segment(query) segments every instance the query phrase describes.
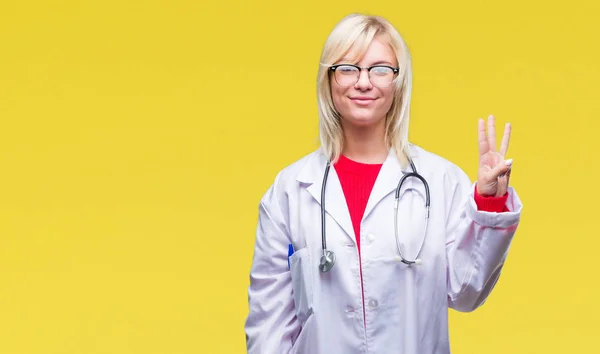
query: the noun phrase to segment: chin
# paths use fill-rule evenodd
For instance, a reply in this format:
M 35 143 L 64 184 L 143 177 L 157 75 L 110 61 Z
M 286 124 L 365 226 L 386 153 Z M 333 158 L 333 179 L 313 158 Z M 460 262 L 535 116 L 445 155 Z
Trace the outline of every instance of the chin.
M 354 125 L 361 126 L 368 126 L 376 124 L 380 121 L 379 117 L 371 112 L 352 112 L 355 113 L 348 116 L 348 120 Z

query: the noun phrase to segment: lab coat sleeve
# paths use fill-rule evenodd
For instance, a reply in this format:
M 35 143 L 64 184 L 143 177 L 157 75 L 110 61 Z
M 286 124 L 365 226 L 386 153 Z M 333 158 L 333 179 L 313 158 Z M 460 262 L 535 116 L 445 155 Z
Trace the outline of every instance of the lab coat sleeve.
M 522 204 L 515 190 L 509 186 L 508 195 L 506 205 L 509 211 L 498 213 L 494 212 L 478 211 L 474 198 L 474 190 L 476 183 L 471 183 L 466 174 L 454 165 L 454 170 L 446 176 L 445 184 L 447 215 L 447 229 L 446 240 L 448 297 L 449 307 L 462 312 L 467 312 L 475 310 L 485 302 L 496 284 L 498 280 L 520 220 Z
M 288 268 L 288 246 L 290 242 L 289 229 L 287 225 L 280 197 L 281 193 L 277 193 L 277 178 L 275 183 L 265 194 L 260 203 L 254 250 L 250 273 L 250 284 L 248 292 L 249 312 L 245 325 L 247 353 L 252 354 L 280 354 L 289 352 L 300 330 L 300 325 L 295 316 L 291 277 Z

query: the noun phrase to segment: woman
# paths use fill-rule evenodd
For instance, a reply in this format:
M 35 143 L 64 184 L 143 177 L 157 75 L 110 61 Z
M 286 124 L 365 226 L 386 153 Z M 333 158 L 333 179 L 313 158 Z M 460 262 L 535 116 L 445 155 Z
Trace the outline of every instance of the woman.
M 488 118 L 488 134 L 483 120 L 479 120 L 479 161 L 478 181 L 472 183 L 460 168 L 448 161 L 408 142 L 408 129 L 411 86 L 411 63 L 406 45 L 393 26 L 380 17 L 349 15 L 335 27 L 324 45 L 318 77 L 318 98 L 322 147 L 282 170 L 261 200 L 254 255 L 250 274 L 249 313 L 245 327 L 248 353 L 307 353 L 311 354 L 396 353 L 412 354 L 449 353 L 448 310 L 471 311 L 482 305 L 497 282 L 520 217 L 522 205 L 515 191 L 508 185 L 512 161 L 505 158 L 510 136 L 510 125 L 506 126 L 500 149 L 496 151 L 494 119 Z M 414 168 L 427 184 L 414 175 L 408 175 L 397 194 L 398 182 Z M 430 211 L 423 207 L 429 190 Z M 399 198 L 397 211 L 395 207 L 396 194 Z

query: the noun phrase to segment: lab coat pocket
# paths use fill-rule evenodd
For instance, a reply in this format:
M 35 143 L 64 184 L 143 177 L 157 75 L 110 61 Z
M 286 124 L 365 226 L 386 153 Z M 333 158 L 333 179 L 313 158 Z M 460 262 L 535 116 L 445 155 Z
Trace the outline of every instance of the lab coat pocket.
M 296 251 L 290 258 L 290 267 L 293 290 L 293 296 L 296 315 L 303 325 L 313 312 L 313 280 L 312 271 L 313 267 L 317 267 L 311 262 L 310 248 L 306 247 Z

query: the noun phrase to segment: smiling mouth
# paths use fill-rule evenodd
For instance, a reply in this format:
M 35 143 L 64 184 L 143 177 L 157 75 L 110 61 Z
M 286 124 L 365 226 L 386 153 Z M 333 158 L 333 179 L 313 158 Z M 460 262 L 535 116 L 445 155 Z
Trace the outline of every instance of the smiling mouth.
M 351 97 L 350 100 L 358 104 L 365 105 L 366 105 L 376 100 L 374 99 L 376 98 L 358 97 Z

